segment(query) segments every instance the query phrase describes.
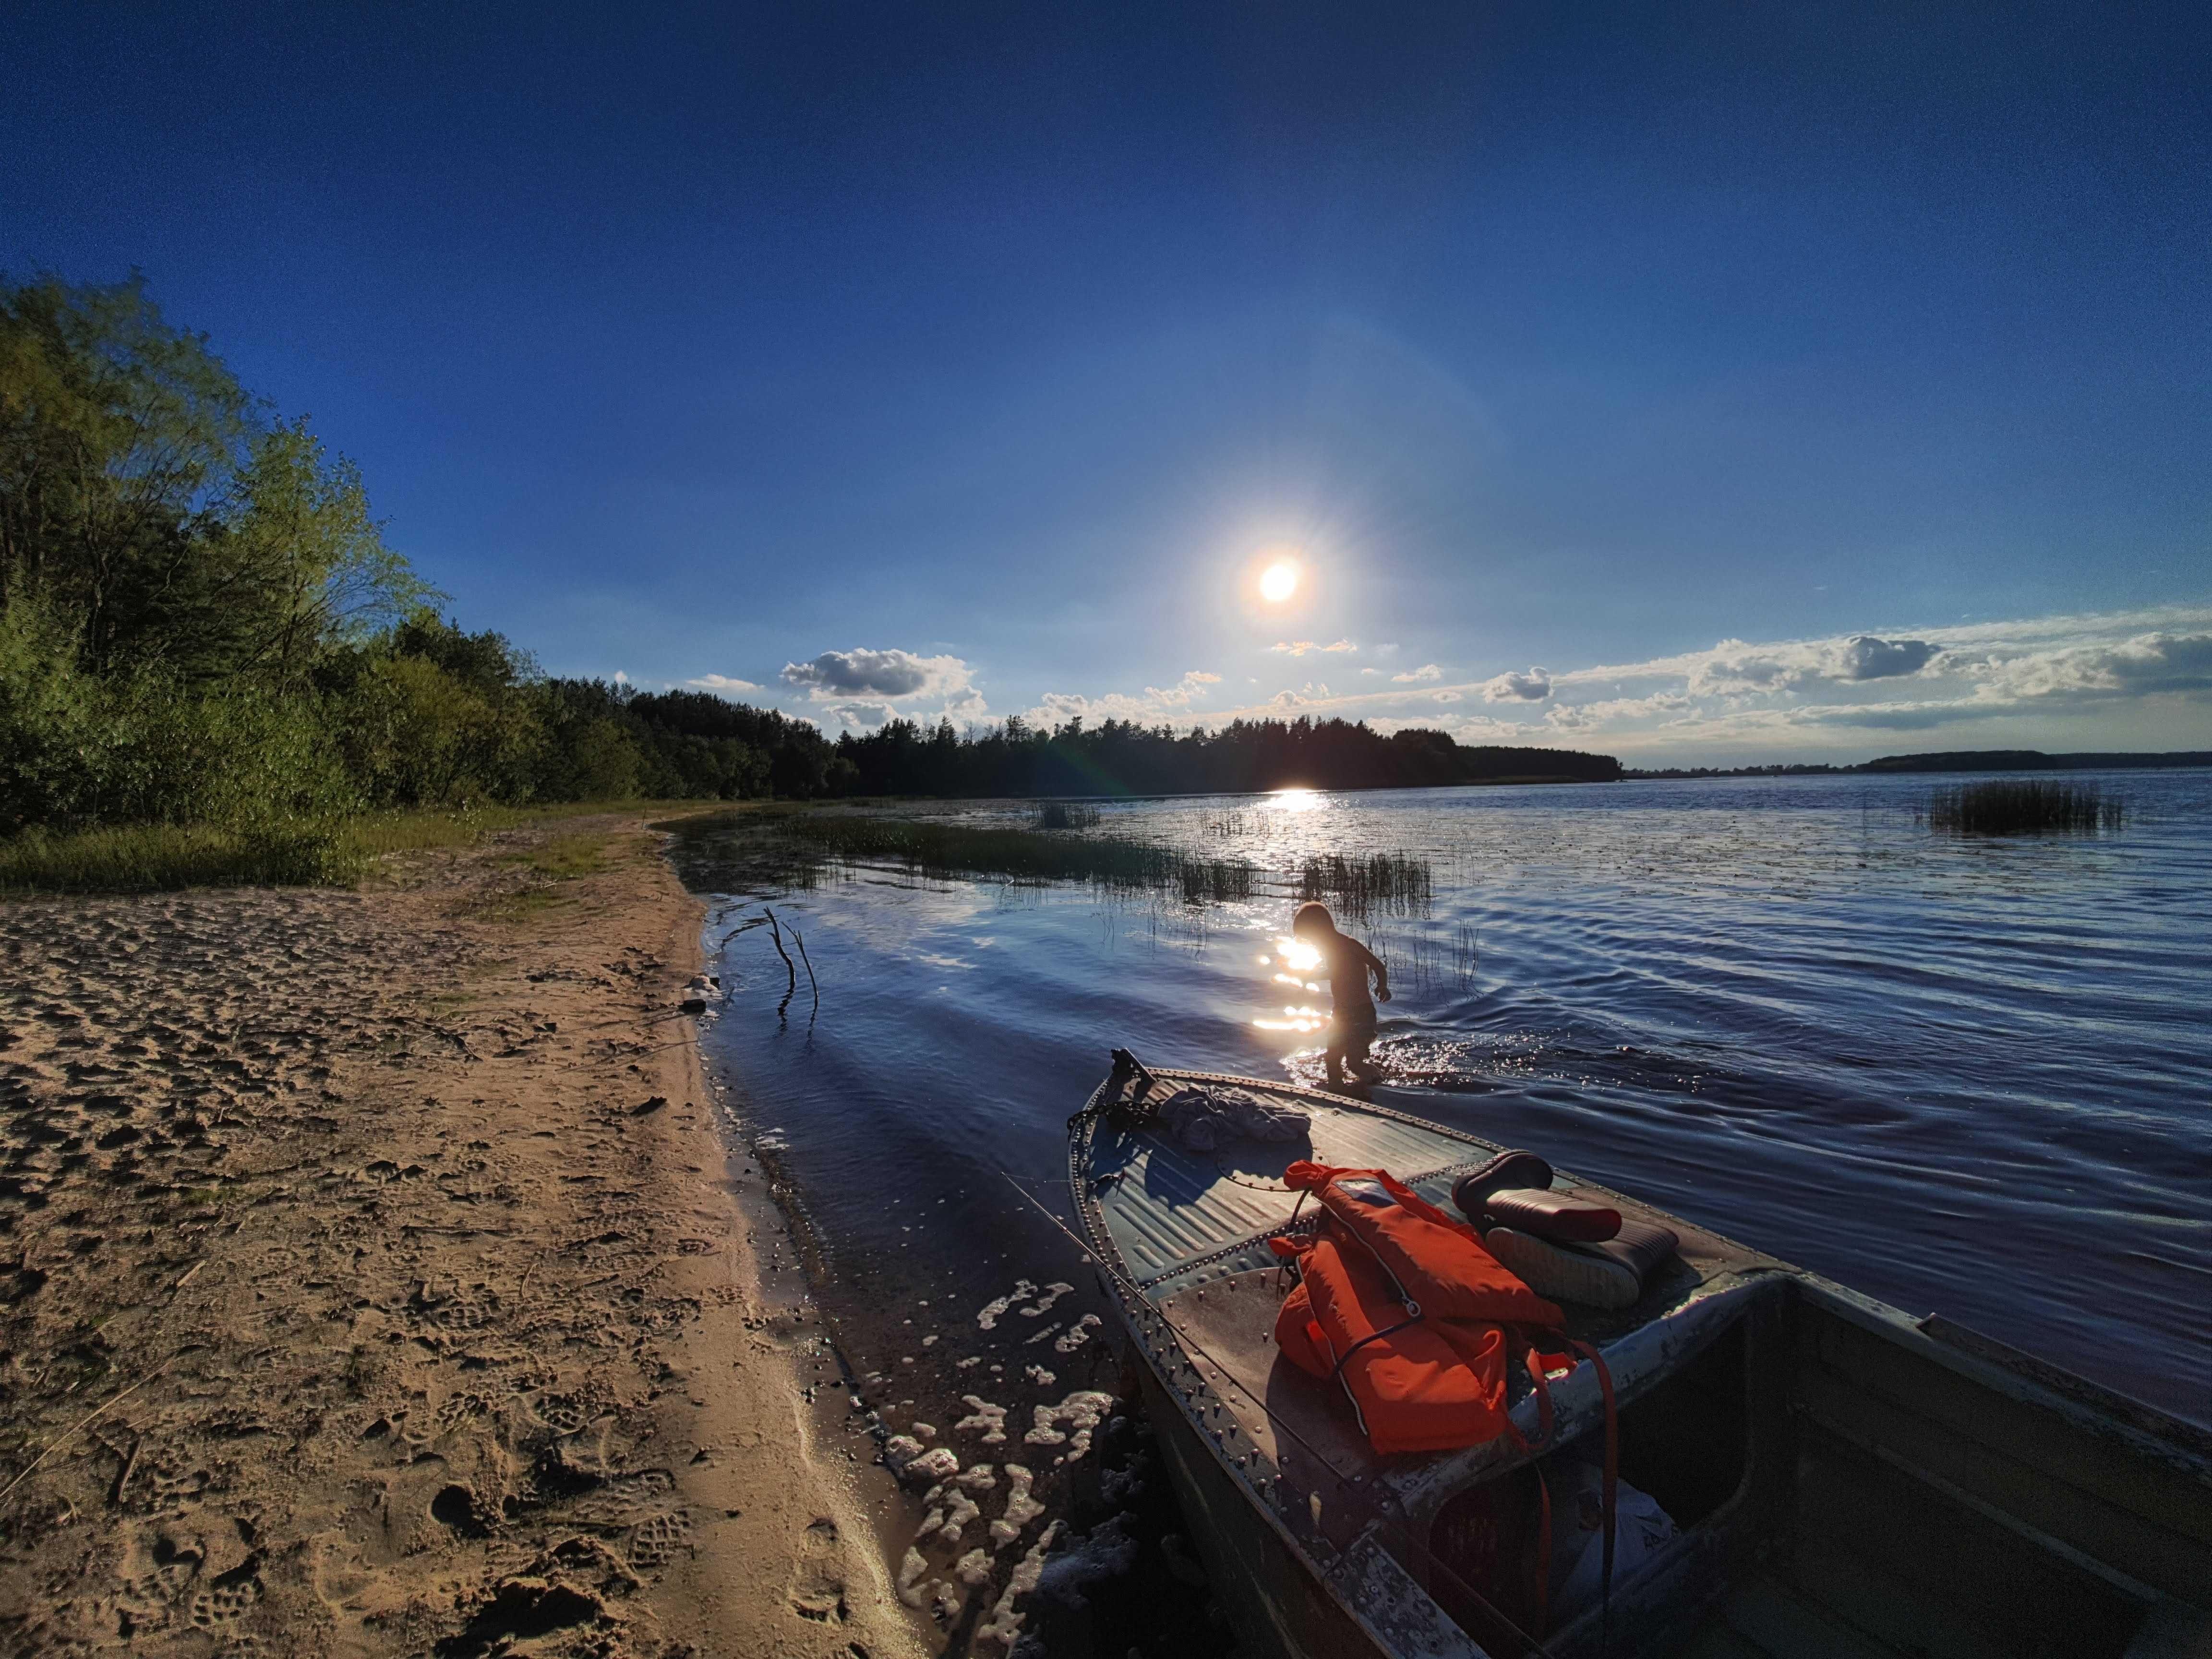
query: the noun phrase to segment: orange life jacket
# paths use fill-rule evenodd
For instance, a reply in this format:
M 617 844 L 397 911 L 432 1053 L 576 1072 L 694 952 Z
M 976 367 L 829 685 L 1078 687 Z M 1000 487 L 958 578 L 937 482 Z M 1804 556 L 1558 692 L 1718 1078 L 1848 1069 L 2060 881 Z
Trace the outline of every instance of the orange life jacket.
M 1313 1237 L 1272 1240 L 1275 1251 L 1298 1262 L 1300 1279 L 1279 1311 L 1275 1340 L 1286 1358 L 1312 1373 L 1343 1385 L 1372 1447 L 1379 1453 L 1444 1450 L 1480 1443 L 1512 1430 L 1506 1414 L 1507 1367 L 1514 1349 L 1521 1348 L 1540 1391 L 1546 1372 L 1571 1365 L 1565 1355 L 1537 1354 L 1533 1340 L 1509 1337 L 1508 1327 L 1557 1331 L 1565 1317 L 1489 1255 L 1473 1229 L 1442 1212 L 1382 1170 L 1329 1168 L 1301 1160 L 1285 1172 L 1288 1185 L 1316 1194 L 1326 1218 Z
M 1524 1455 L 1543 1449 L 1554 1426 L 1547 1378 L 1573 1368 L 1571 1354 L 1539 1348 L 1544 1340 L 1579 1354 L 1595 1365 L 1605 1414 L 1602 1583 L 1607 1620 L 1615 1545 L 1618 1423 L 1612 1374 L 1598 1350 L 1564 1334 L 1565 1316 L 1490 1255 L 1472 1227 L 1435 1207 L 1382 1170 L 1333 1169 L 1301 1159 L 1285 1173 L 1288 1186 L 1318 1195 L 1325 1218 L 1313 1237 L 1271 1238 L 1276 1255 L 1297 1261 L 1300 1277 L 1279 1312 L 1275 1338 L 1285 1358 L 1315 1375 L 1340 1382 L 1374 1449 L 1381 1453 L 1449 1450 L 1486 1442 L 1502 1434 Z M 1540 1637 L 1547 1626 L 1550 1498 L 1540 1465 L 1535 1470 L 1539 1509 L 1528 1573 L 1533 1605 L 1523 1612 Z M 1535 1444 L 1520 1436 L 1506 1411 L 1508 1361 L 1516 1356 L 1528 1370 L 1540 1410 Z

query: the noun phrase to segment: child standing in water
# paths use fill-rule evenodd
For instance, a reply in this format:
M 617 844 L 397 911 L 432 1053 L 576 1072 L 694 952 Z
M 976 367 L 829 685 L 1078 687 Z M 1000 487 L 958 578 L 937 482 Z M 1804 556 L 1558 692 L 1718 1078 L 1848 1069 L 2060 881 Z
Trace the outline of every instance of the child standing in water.
M 1376 1011 L 1369 992 L 1369 974 L 1374 974 L 1376 1000 L 1391 1001 L 1387 969 L 1380 959 L 1357 941 L 1338 931 L 1328 907 L 1316 901 L 1302 904 L 1294 914 L 1292 935 L 1321 952 L 1321 969 L 1329 978 L 1333 1008 L 1329 1042 L 1323 1055 L 1327 1079 L 1331 1086 L 1342 1085 L 1347 1066 L 1358 1085 L 1370 1085 L 1382 1076 L 1382 1069 L 1368 1057 L 1377 1029 Z

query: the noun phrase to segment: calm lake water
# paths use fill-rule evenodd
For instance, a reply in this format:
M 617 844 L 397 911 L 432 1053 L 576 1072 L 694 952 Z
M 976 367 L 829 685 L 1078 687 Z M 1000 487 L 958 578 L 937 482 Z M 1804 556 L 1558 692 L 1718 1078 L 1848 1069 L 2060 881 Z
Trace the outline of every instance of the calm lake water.
M 1108 805 L 1098 830 L 1187 844 L 1286 873 L 1309 854 L 1407 852 L 1431 860 L 1436 890 L 1425 913 L 1350 922 L 1393 966 L 1377 1055 L 1401 1083 L 1389 1103 L 1547 1158 L 1900 1306 L 1947 1316 L 2182 1415 L 2212 1418 L 2212 773 L 2079 775 L 2129 800 L 2127 827 L 2099 838 L 1966 842 L 1936 836 L 1915 815 L 1942 779 L 1849 777 L 1191 799 Z M 719 894 L 710 950 L 767 902 L 801 929 L 822 994 L 814 1017 L 806 986 L 781 1017 L 787 975 L 764 928 L 731 937 L 720 966 L 728 995 L 707 1037 L 748 1131 L 787 1183 L 818 1255 L 817 1288 L 864 1393 L 891 1424 L 948 1424 L 975 1394 L 1026 1425 L 1031 1407 L 1111 1378 L 1110 1342 L 1078 1341 L 1101 1306 L 1072 1243 L 1008 1180 L 1065 1215 L 1064 1127 L 1122 1043 L 1154 1062 L 1265 1075 L 1317 1073 L 1317 1038 L 1297 1012 L 1327 1001 L 1277 977 L 1289 897 L 1204 906 L 860 869 L 789 891 L 746 860 L 753 834 L 711 821 L 679 838 L 678 862 L 694 887 Z M 1074 1286 L 1037 1313 L 979 1317 L 1020 1282 Z M 968 822 L 1022 823 L 1025 808 L 963 805 L 917 810 Z

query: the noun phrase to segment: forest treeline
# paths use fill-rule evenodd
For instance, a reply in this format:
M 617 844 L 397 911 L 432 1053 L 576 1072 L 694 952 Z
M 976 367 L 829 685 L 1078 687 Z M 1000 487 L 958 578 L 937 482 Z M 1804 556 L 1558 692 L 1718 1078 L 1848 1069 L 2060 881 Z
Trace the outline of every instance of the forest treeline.
M 140 283 L 80 287 L 47 276 L 0 285 L 0 837 L 122 824 L 210 824 L 280 850 L 270 868 L 312 878 L 349 820 L 371 809 L 602 799 L 1122 793 L 1453 783 L 1508 775 L 1611 778 L 1620 770 L 1608 757 L 1463 748 L 1436 731 L 1382 734 L 1344 721 L 1239 722 L 1216 732 L 1179 733 L 1116 721 L 1037 730 L 1016 720 L 968 735 L 904 721 L 832 742 L 809 722 L 691 691 L 649 694 L 604 682 L 550 678 L 499 634 L 465 631 L 441 613 L 441 597 L 386 542 L 357 469 L 243 388 L 201 335 L 167 324 Z
M 861 793 L 956 796 L 1106 795 L 1248 792 L 1299 786 L 1330 789 L 1440 786 L 1520 780 L 1611 781 L 1621 774 L 1612 757 L 1538 748 L 1462 745 L 1439 730 L 1415 728 L 1385 735 L 1364 724 L 1335 720 L 1236 720 L 1215 731 L 1186 732 L 1111 719 L 1091 726 L 1077 719 L 1047 732 L 1015 717 L 976 734 L 961 736 L 945 721 L 931 728 L 896 720 L 870 733 L 840 738 L 836 755 L 854 769 L 850 786 Z

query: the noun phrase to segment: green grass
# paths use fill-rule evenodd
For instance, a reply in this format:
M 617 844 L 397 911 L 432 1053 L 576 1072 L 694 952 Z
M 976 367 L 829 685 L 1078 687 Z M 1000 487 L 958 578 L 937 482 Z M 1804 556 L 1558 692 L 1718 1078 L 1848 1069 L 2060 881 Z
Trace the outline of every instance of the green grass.
M 33 829 L 0 842 L 0 895 L 173 890 L 193 887 L 343 885 L 357 881 L 377 860 L 390 854 L 478 846 L 488 835 L 545 822 L 593 814 L 726 810 L 729 804 L 687 801 L 624 801 L 514 807 L 498 805 L 376 813 L 349 820 L 268 830 L 241 830 L 201 825 L 129 825 L 56 834 Z M 565 880 L 599 869 L 605 836 L 554 836 L 544 846 L 516 856 L 544 873 Z
M 531 820 L 526 809 L 488 806 L 463 809 L 431 809 L 377 814 L 355 821 L 349 829 L 356 845 L 370 859 L 391 854 L 474 846 L 487 834 L 519 826 Z
M 194 886 L 342 884 L 357 878 L 368 859 L 342 825 L 275 831 L 244 831 L 199 826 L 143 825 L 82 830 L 59 836 L 31 830 L 0 844 L 0 893 L 167 890 Z
M 1180 890 L 1187 899 L 1235 900 L 1253 897 L 1259 872 L 1245 860 L 1200 858 L 1168 847 L 1114 837 L 1091 837 L 1030 830 L 975 827 L 927 821 L 823 813 L 793 816 L 777 823 L 778 833 L 834 858 L 894 861 L 925 875 L 937 876 L 980 875 L 1018 881 L 1080 881 L 1115 890 Z
M 556 803 L 520 806 L 486 805 L 459 809 L 430 808 L 372 815 L 356 821 L 351 831 L 361 848 L 372 858 L 394 853 L 476 846 L 488 835 L 559 819 L 601 814 L 643 812 L 678 815 L 737 810 L 740 803 L 675 799 Z
M 560 881 L 573 880 L 599 872 L 605 866 L 605 854 L 611 837 L 607 833 L 573 832 L 554 836 L 536 844 L 501 856 L 500 863 L 524 867 L 537 874 Z
M 2094 784 L 2029 779 L 2002 779 L 1936 791 L 1927 811 L 1930 827 L 1938 832 L 1969 836 L 2044 834 L 2092 835 L 2120 830 L 2125 821 L 2125 806 L 2122 798 L 2104 796 Z

